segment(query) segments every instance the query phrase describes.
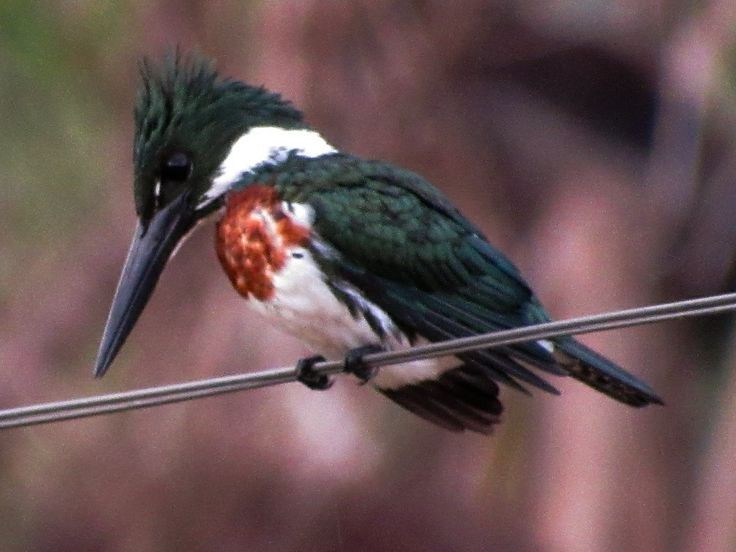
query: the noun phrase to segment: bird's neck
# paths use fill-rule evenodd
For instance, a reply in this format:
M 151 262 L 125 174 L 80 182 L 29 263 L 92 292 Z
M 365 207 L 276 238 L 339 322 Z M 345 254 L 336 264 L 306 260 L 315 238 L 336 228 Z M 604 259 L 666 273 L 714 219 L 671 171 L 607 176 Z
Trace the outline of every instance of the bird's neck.
M 316 131 L 306 128 L 286 128 L 266 126 L 252 127 L 235 141 L 218 170 L 218 176 L 212 181 L 212 186 L 205 196 L 203 205 L 230 189 L 245 176 L 266 165 L 278 164 L 286 160 L 288 154 L 295 154 L 305 157 L 318 157 L 338 151 Z

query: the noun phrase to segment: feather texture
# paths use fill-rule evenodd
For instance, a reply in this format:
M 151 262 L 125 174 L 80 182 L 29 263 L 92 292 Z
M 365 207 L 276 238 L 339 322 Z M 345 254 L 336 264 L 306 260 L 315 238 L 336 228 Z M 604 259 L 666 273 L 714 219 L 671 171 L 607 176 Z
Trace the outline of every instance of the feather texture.
M 285 202 L 309 205 L 314 214 L 310 252 L 338 300 L 354 311 L 359 308 L 350 294 L 357 290 L 362 298 L 388 316 L 409 342 L 421 338 L 432 342 L 549 321 L 549 317 L 514 265 L 488 242 L 479 230 L 463 217 L 442 194 L 416 174 L 386 164 L 337 153 L 309 159 L 291 154 L 280 164 L 264 167 L 242 181 L 241 186 L 270 182 Z M 458 354 L 459 367 L 433 373 L 428 379 L 397 387 L 379 388 L 385 395 L 406 408 L 448 429 L 488 432 L 501 414 L 497 382 L 526 392 L 526 385 L 557 394 L 557 390 L 534 370 L 558 376 L 569 375 L 621 402 L 635 406 L 661 402 L 649 387 L 608 360 L 569 337 Z

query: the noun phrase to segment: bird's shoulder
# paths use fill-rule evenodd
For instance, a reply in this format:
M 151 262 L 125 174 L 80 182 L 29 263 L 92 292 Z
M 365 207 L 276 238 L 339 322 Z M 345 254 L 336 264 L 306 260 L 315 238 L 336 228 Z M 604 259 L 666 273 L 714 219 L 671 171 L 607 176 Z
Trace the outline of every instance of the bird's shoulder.
M 284 198 L 289 201 L 299 202 L 328 197 L 335 198 L 331 194 L 342 194 L 358 208 L 368 206 L 376 209 L 395 206 L 397 211 L 402 205 L 400 200 L 420 199 L 424 207 L 437 212 L 472 231 L 476 230 L 440 191 L 416 173 L 383 161 L 366 159 L 343 153 L 333 153 L 314 157 L 305 157 L 297 154 L 289 155 L 280 163 L 264 165 L 250 176 L 250 181 L 274 184 Z
M 345 268 L 344 274 L 364 273 L 381 278 L 387 284 L 408 285 L 427 292 L 450 292 L 454 290 L 481 287 L 497 300 L 500 306 L 516 307 L 529 301 L 532 294 L 516 267 L 498 250 L 490 244 L 480 230 L 463 216 L 444 194 L 415 172 L 382 161 L 368 160 L 340 152 L 315 158 L 289 156 L 284 162 L 266 167 L 252 175 L 255 181 L 272 183 L 284 201 L 309 205 L 314 212 L 313 229 L 336 255 L 327 260 L 331 264 L 338 263 Z

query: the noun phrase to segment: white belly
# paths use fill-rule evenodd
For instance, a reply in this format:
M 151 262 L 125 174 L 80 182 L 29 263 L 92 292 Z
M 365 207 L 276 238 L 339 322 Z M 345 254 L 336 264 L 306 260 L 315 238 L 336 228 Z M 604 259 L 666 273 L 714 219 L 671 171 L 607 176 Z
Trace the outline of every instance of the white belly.
M 404 349 L 411 345 L 408 339 L 396 326 L 382 309 L 359 296 L 356 289 L 344 288 L 360 302 L 362 308 L 371 312 L 373 318 L 379 321 L 386 334 L 382 337 L 373 330 L 364 317 L 358 313 L 355 317 L 346 306 L 337 299 L 325 282 L 322 273 L 308 249 L 297 247 L 290 250 L 291 255 L 282 269 L 273 275 L 275 293 L 272 298 L 262 301 L 251 299 L 247 301 L 248 305 L 278 327 L 303 341 L 317 352 L 331 359 L 341 359 L 351 350 L 365 345 L 376 344 L 388 350 Z M 371 382 L 378 387 L 391 389 L 428 379 L 435 379 L 443 372 L 460 364 L 456 357 L 429 358 L 381 368 Z M 427 341 L 419 339 L 418 344 Z

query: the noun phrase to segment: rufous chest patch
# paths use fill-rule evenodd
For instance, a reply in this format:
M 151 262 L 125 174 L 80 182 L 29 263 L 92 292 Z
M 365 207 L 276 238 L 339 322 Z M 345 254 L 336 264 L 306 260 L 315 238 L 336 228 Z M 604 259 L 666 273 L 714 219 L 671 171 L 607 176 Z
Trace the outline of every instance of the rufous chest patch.
M 309 241 L 310 229 L 295 222 L 284 208 L 273 186 L 261 185 L 251 185 L 243 190 L 232 193 L 228 196 L 224 215 L 216 225 L 216 251 L 222 266 L 236 290 L 243 296 L 247 298 L 253 297 L 261 301 L 273 298 L 275 291 L 273 275 L 279 272 L 289 260 L 290 248 L 307 246 Z

